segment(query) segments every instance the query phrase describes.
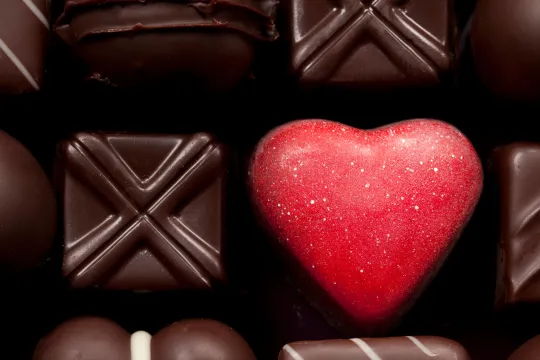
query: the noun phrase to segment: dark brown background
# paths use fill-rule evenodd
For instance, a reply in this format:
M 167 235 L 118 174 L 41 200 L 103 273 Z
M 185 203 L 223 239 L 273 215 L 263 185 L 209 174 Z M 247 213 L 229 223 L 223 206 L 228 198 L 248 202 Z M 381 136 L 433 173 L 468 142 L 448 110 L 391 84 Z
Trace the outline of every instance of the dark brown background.
M 503 360 L 524 341 L 540 332 L 540 306 L 499 312 L 493 311 L 498 229 L 498 217 L 496 185 L 489 172 L 489 155 L 494 147 L 517 140 L 540 141 L 540 134 L 533 132 L 539 109 L 506 103 L 489 97 L 476 80 L 466 41 L 455 80 L 449 79 L 444 88 L 437 91 L 382 94 L 296 93 L 283 75 L 284 53 L 279 42 L 262 50 L 257 82 L 246 83 L 233 94 L 217 97 L 191 93 L 188 89 L 163 89 L 163 93 L 141 94 L 120 93 L 96 87 L 78 87 L 63 59 L 63 47 L 54 46 L 50 57 L 48 89 L 39 95 L 0 99 L 1 118 L 0 127 L 25 144 L 51 175 L 57 142 L 77 130 L 135 131 L 180 133 L 199 131 L 211 131 L 237 151 L 239 175 L 232 181 L 233 193 L 229 198 L 229 226 L 231 286 L 214 294 L 169 293 L 143 294 L 68 292 L 60 276 L 60 247 L 53 250 L 48 261 L 27 279 L 15 285 L 5 281 L 2 289 L 1 340 L 3 359 L 29 360 L 37 340 L 55 326 L 71 316 L 91 314 L 110 317 L 130 331 L 143 330 L 154 332 L 168 324 L 184 318 L 207 317 L 223 321 L 238 330 L 249 342 L 261 360 L 276 359 L 277 351 L 287 342 L 340 336 L 329 329 L 285 280 L 280 266 L 254 222 L 243 188 L 243 168 L 250 151 L 260 137 L 276 125 L 299 118 L 326 118 L 362 128 L 370 128 L 409 118 L 438 118 L 454 124 L 470 138 L 483 160 L 486 171 L 485 191 L 473 219 L 441 272 L 393 335 L 441 335 L 462 342 L 474 359 Z M 474 6 L 471 0 L 457 0 L 459 26 L 463 29 Z M 56 243 L 61 244 L 61 230 Z

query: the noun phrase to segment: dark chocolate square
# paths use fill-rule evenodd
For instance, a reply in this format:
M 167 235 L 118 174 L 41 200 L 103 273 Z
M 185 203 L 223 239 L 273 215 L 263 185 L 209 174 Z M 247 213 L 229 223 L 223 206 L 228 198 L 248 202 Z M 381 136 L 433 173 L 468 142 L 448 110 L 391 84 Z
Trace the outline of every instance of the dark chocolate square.
M 49 24 L 46 0 L 1 0 L 0 5 L 0 94 L 16 94 L 36 91 L 40 89 L 43 80 L 45 55 Z
M 87 288 L 92 287 L 129 290 L 206 289 L 225 279 L 223 252 L 224 199 L 227 164 L 225 149 L 207 134 L 183 135 L 147 135 L 80 133 L 61 145 L 60 163 L 64 218 L 64 251 L 63 272 L 73 288 Z
M 497 149 L 494 157 L 499 180 L 500 200 L 500 221 L 501 225 L 500 234 L 499 253 L 500 261 L 498 269 L 497 298 L 498 307 L 510 304 L 540 302 L 540 144 L 526 143 L 516 143 Z
M 410 86 L 429 86 L 439 83 L 441 74 L 450 68 L 453 55 L 453 40 L 454 18 L 449 0 L 290 0 L 288 8 L 289 40 L 291 44 L 290 65 L 293 73 L 303 85 L 315 86 L 326 85 L 371 89 L 376 88 L 398 88 Z

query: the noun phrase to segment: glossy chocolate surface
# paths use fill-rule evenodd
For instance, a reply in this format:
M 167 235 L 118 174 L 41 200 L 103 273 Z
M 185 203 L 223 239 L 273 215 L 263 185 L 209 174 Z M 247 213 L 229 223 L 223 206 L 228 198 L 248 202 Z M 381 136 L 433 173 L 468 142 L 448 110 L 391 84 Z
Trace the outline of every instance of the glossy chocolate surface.
M 540 354 L 540 336 L 536 336 L 524 344 L 520 347 L 510 356 L 508 360 L 534 360 L 539 358 Z
M 157 1 L 143 2 L 122 0 L 118 1 L 86 1 L 69 1 L 64 12 L 57 24 L 56 31 L 72 48 L 75 57 L 83 62 L 87 77 L 118 87 L 159 86 L 171 85 L 195 89 L 221 92 L 230 89 L 249 74 L 255 55 L 255 43 L 259 41 L 271 41 L 277 37 L 272 18 L 275 1 L 241 1 L 189 2 L 185 3 Z
M 449 70 L 453 55 L 453 34 L 454 24 L 451 1 L 447 0 L 348 0 L 330 1 L 290 0 L 288 7 L 288 29 L 291 45 L 290 64 L 293 72 L 299 79 L 300 83 L 307 85 L 328 85 L 366 89 L 391 88 L 438 84 L 442 72 Z
M 509 97 L 518 100 L 536 100 L 540 99 L 540 51 L 540 2 L 533 0 L 479 0 L 473 16 L 473 20 L 471 32 L 471 43 L 477 70 L 487 87 L 498 95 Z
M 419 360 L 424 359 L 453 360 L 470 360 L 469 356 L 464 348 L 456 342 L 445 338 L 425 336 L 416 337 L 406 336 L 408 337 L 375 338 L 340 340 L 332 340 L 305 342 L 297 342 L 286 345 L 279 354 L 279 360 L 323 360 L 327 359 L 340 360 Z
M 203 289 L 211 288 L 215 282 L 224 280 L 223 239 L 224 198 L 227 163 L 225 149 L 209 135 L 202 133 L 191 135 L 143 135 L 80 133 L 61 145 L 60 170 L 64 217 L 64 251 L 63 272 L 74 288 L 95 287 L 128 290 L 158 290 L 188 288 Z
M 505 147 L 497 149 L 495 153 L 495 159 L 498 173 L 500 192 L 500 236 L 499 253 L 500 261 L 498 271 L 497 295 L 499 305 L 527 302 L 540 302 L 540 245 L 539 239 L 540 219 L 537 214 L 540 207 L 540 144 L 526 143 L 515 143 Z
M 49 29 L 48 9 L 46 0 L 32 0 L 28 1 L 12 0 L 1 0 L 0 5 L 0 94 L 14 94 L 32 92 L 40 89 L 43 81 L 45 62 L 45 53 Z
M 48 178 L 32 154 L 19 142 L 4 132 L 0 130 L 0 276 L 22 273 L 33 268 L 43 261 L 52 244 L 56 226 L 56 205 Z
M 138 332 L 131 335 L 114 322 L 103 318 L 93 317 L 82 317 L 70 320 L 60 325 L 40 341 L 33 355 L 33 360 L 75 360 L 79 359 L 98 360 L 255 360 L 255 356 L 249 346 L 241 336 L 232 329 L 224 324 L 211 320 L 186 320 L 172 324 L 163 329 L 153 336 L 144 332 Z

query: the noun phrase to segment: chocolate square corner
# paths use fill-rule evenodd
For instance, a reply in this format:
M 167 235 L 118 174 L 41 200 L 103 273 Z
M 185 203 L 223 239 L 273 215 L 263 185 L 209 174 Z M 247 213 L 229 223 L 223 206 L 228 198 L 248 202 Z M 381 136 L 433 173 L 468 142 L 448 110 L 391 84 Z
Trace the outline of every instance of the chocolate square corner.
M 99 288 L 140 291 L 183 289 L 210 289 L 216 283 L 226 281 L 226 276 L 223 255 L 225 198 L 228 161 L 226 149 L 209 135 L 202 133 L 191 135 L 152 135 L 80 133 L 60 145 L 59 163 L 64 220 L 64 244 L 63 273 L 73 288 Z
M 433 86 L 440 82 L 442 74 L 450 70 L 454 54 L 454 43 L 455 21 L 450 0 L 349 0 L 329 1 L 290 0 L 288 8 L 288 35 L 291 46 L 290 57 L 291 70 L 301 86 L 322 86 L 327 85 L 341 87 L 366 89 L 379 88 L 391 89 L 415 86 Z

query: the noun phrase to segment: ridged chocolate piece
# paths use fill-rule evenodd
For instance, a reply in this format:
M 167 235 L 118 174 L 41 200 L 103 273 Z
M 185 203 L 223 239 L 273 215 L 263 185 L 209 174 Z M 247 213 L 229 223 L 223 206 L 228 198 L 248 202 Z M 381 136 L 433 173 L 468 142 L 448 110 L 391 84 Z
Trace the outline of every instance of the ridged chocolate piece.
M 118 325 L 107 319 L 92 317 L 83 317 L 70 320 L 62 324 L 41 340 L 34 352 L 32 360 L 74 360 L 78 359 L 91 360 L 256 360 L 252 350 L 242 337 L 232 329 L 224 324 L 211 320 L 186 320 L 172 324 L 160 331 L 154 336 L 142 331 L 130 335 Z
M 538 359 L 540 352 L 540 336 L 536 336 L 524 344 L 520 347 L 510 356 L 508 360 L 533 360 Z
M 347 0 L 331 1 L 291 0 L 288 9 L 289 40 L 292 46 L 290 63 L 293 73 L 298 77 L 300 84 L 312 86 L 330 85 L 340 87 L 367 89 L 384 88 L 398 88 L 410 86 L 427 86 L 437 84 L 442 73 L 450 69 L 453 56 L 454 18 L 450 0 Z
M 227 167 L 225 149 L 207 134 L 183 135 L 142 135 L 81 133 L 62 144 L 60 163 L 64 218 L 64 253 L 63 272 L 74 288 L 96 287 L 127 290 L 158 290 L 188 288 L 208 289 L 217 281 L 226 279 L 223 257 L 223 208 Z
M 192 94 L 200 92 L 220 93 L 229 91 L 244 79 L 249 77 L 254 59 L 257 41 L 271 41 L 277 38 L 273 17 L 263 14 L 273 14 L 276 3 L 272 0 L 263 1 L 264 6 L 255 8 L 256 0 L 239 0 L 203 2 L 151 1 L 146 2 L 122 0 L 98 1 L 70 1 L 57 24 L 56 31 L 72 48 L 72 52 L 80 67 L 82 76 L 109 85 L 122 88 L 171 88 Z
M 540 144 L 526 143 L 515 143 L 496 150 L 494 158 L 496 163 L 500 187 L 500 240 L 499 249 L 500 261 L 498 270 L 497 301 L 498 306 L 523 302 L 540 302 L 540 175 Z
M 1 0 L 0 5 L 0 94 L 13 94 L 33 92 L 41 89 L 44 73 L 45 53 L 49 29 L 49 21 L 46 0 Z
M 450 360 L 470 360 L 469 356 L 466 350 L 456 342 L 445 338 L 426 336 L 415 337 L 407 336 L 408 337 L 373 338 L 342 340 L 333 340 L 302 342 L 297 342 L 286 345 L 281 351 L 278 358 L 280 360 L 363 360 L 421 360 L 425 359 Z
M 149 6 L 138 3 L 128 2 L 123 2 L 121 6 L 114 6 L 104 7 L 105 5 L 86 8 L 83 12 L 78 13 L 70 19 L 69 23 L 57 26 L 56 31 L 66 42 L 72 45 L 89 37 L 98 35 L 115 34 L 176 29 L 179 30 L 193 28 L 219 28 L 235 30 L 260 40 L 269 40 L 269 34 L 260 17 L 231 7 L 217 6 L 202 4 L 192 4 L 188 5 L 180 3 L 156 2 Z
M 274 18 L 275 9 L 279 2 L 276 0 L 184 0 L 184 4 L 195 4 L 202 7 L 204 3 L 210 6 L 227 6 L 243 8 L 247 10 L 252 11 L 268 18 Z M 72 10 L 82 7 L 91 7 L 116 4 L 121 4 L 136 3 L 140 1 L 136 0 L 68 0 L 65 5 L 65 13 L 69 13 Z M 178 3 L 177 1 L 171 0 L 147 0 L 151 2 L 165 2 Z

